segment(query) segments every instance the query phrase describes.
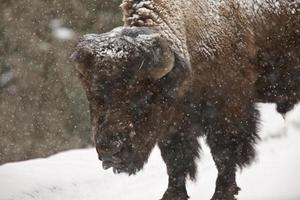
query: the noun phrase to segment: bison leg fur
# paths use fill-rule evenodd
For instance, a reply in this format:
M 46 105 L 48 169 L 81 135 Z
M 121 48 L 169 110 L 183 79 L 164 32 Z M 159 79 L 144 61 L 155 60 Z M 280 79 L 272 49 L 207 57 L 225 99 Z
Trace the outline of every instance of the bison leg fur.
M 163 197 L 162 200 L 186 200 L 189 198 L 187 193 L 186 186 L 186 180 L 188 176 L 192 179 L 196 178 L 195 177 L 196 171 L 196 165 L 195 161 L 199 156 L 199 152 L 200 146 L 196 137 L 190 134 L 188 135 L 183 132 L 179 131 L 176 133 L 170 135 L 162 139 L 159 143 L 159 149 L 160 147 L 162 157 L 167 166 L 167 171 L 169 178 L 168 188 Z
M 216 182 L 215 192 L 211 200 L 236 200 L 235 195 L 237 195 L 240 189 L 237 185 L 236 180 L 236 173 L 237 167 L 241 168 L 249 164 L 253 161 L 255 154 L 254 146 L 258 138 L 257 133 L 257 124 L 258 112 L 255 108 L 254 104 L 250 104 L 239 116 L 225 116 L 221 113 L 218 117 L 207 136 L 207 142 L 211 150 L 212 156 L 218 171 L 218 176 Z

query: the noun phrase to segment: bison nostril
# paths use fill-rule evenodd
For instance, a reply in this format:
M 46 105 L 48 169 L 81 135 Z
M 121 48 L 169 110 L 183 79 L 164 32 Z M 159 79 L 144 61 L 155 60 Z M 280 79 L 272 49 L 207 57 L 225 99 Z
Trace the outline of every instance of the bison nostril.
M 124 148 L 124 144 L 123 142 L 119 140 L 115 140 L 110 143 L 110 145 L 105 147 L 103 144 L 103 146 L 97 145 L 96 149 L 98 154 L 99 160 L 101 160 L 103 163 L 103 168 L 106 169 L 110 168 L 112 165 L 116 165 L 121 163 L 122 161 L 118 154 L 120 154 Z
M 119 152 L 120 151 L 112 153 L 101 152 L 99 155 L 99 159 L 104 162 L 108 162 L 119 163 L 121 162 L 121 159 L 116 156 L 117 152 L 118 154 Z
M 113 156 L 113 160 L 112 161 L 116 164 L 118 164 L 122 162 L 123 161 L 119 158 L 115 156 Z

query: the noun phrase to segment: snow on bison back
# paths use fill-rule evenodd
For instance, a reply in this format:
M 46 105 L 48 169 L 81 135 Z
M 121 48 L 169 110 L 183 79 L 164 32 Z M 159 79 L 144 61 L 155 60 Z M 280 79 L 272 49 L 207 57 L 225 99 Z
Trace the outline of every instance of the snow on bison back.
M 122 6 L 125 25 L 103 34 L 89 34 L 81 38 L 72 57 L 78 63 L 76 67 L 90 104 L 91 122 L 97 151 L 105 169 L 113 168 L 114 172 L 134 174 L 141 169 L 146 162 L 153 147 L 158 144 L 169 175 L 169 185 L 162 200 L 187 200 L 186 178 L 195 179 L 196 169 L 195 159 L 199 157 L 200 146 L 196 137 L 205 136 L 218 170 L 215 193 L 211 200 L 234 200 L 240 189 L 236 183 L 236 169 L 249 165 L 255 156 L 254 146 L 259 138 L 257 134 L 258 112 L 255 106 L 255 102 L 272 102 L 277 104 L 277 111 L 284 115 L 300 100 L 300 8 L 298 0 L 272 0 L 261 2 L 241 0 L 220 1 L 200 0 L 124 0 Z

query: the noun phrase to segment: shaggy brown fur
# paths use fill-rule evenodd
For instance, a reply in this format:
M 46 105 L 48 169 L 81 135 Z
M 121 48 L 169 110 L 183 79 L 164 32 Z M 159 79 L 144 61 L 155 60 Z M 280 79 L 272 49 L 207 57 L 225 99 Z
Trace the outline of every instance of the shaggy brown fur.
M 77 70 L 85 88 L 90 104 L 92 126 L 98 153 L 105 169 L 112 167 L 116 173 L 125 172 L 133 175 L 144 166 L 153 147 L 158 144 L 167 167 L 169 178 L 168 188 L 162 200 L 188 200 L 185 183 L 187 176 L 195 180 L 196 170 L 195 159 L 199 157 L 200 146 L 196 137 L 205 136 L 218 170 L 215 193 L 211 200 L 234 200 L 239 190 L 235 178 L 237 167 L 241 168 L 251 163 L 255 155 L 254 146 L 258 139 L 257 128 L 259 114 L 255 107 L 255 102 L 273 102 L 277 104 L 277 109 L 282 115 L 292 109 L 294 104 L 300 100 L 300 44 L 300 15 L 298 0 L 279 1 L 271 0 L 260 3 L 246 4 L 247 1 L 240 0 L 241 4 L 234 0 L 212 4 L 218 1 L 178 0 L 171 1 L 163 0 L 124 0 L 123 5 L 125 26 L 100 35 L 86 35 L 81 39 L 73 56 L 78 62 Z

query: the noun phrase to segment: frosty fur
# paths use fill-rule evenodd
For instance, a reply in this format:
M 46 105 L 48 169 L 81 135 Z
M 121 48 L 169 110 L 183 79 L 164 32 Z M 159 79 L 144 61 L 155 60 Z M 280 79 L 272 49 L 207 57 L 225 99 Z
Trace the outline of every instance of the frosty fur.
M 162 200 L 187 200 L 186 182 L 187 177 L 195 180 L 196 168 L 195 159 L 199 158 L 200 147 L 197 138 L 204 135 L 209 146 L 218 171 L 215 192 L 211 200 L 235 200 L 239 190 L 235 178 L 237 167 L 242 168 L 250 164 L 255 156 L 254 146 L 259 139 L 257 128 L 259 114 L 255 106 L 255 102 L 272 102 L 277 104 L 277 111 L 284 115 L 300 100 L 300 24 L 299 1 L 288 0 L 282 1 L 271 0 L 260 3 L 253 1 L 219 1 L 143 0 L 125 0 L 121 6 L 123 10 L 125 26 L 100 35 L 93 34 L 84 36 L 76 47 L 73 57 L 78 63 L 77 70 L 84 86 L 90 105 L 91 121 L 97 151 L 104 168 L 113 168 L 114 172 L 134 174 L 141 169 L 146 162 L 154 146 L 158 144 L 162 157 L 166 164 L 169 177 L 169 184 Z

